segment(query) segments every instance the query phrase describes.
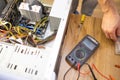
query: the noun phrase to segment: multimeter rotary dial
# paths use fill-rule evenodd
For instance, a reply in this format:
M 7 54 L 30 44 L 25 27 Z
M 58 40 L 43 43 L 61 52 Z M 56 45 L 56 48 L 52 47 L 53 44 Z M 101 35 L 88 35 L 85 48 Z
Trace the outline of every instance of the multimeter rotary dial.
M 77 59 L 81 60 L 84 59 L 85 55 L 85 51 L 81 49 L 79 49 L 75 51 L 75 55 Z

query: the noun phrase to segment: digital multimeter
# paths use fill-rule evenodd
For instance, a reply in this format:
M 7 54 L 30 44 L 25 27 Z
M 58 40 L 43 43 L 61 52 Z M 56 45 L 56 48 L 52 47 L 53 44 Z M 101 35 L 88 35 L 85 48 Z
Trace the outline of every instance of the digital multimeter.
M 89 35 L 86 35 L 75 47 L 66 57 L 66 60 L 71 66 L 74 65 L 73 67 L 76 69 L 77 69 L 77 63 L 80 63 L 81 67 L 83 65 L 94 52 L 99 46 L 99 42 Z

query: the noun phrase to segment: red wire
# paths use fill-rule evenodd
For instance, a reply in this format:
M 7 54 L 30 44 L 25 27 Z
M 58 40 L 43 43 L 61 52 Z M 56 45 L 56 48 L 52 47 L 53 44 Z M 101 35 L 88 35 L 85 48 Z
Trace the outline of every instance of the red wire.
M 101 76 L 107 80 L 111 80 L 109 78 L 104 75 L 98 70 L 94 64 L 92 64 L 93 69 L 95 69 Z
M 116 80 L 114 79 L 110 79 L 104 75 L 98 70 L 94 64 L 92 64 L 92 68 L 96 70 L 101 76 L 107 80 Z M 85 73 L 81 72 L 80 71 L 80 63 L 77 64 L 77 69 L 80 73 L 81 74 L 85 76 L 89 74 L 91 72 L 89 71 Z
M 88 75 L 90 72 L 91 71 L 84 72 L 86 73 L 80 72 L 80 62 L 79 64 L 78 62 L 77 67 L 78 72 L 84 76 Z
M 77 63 L 77 69 L 80 74 L 80 63 Z
M 115 78 L 110 75 L 109 74 L 110 80 L 115 80 Z

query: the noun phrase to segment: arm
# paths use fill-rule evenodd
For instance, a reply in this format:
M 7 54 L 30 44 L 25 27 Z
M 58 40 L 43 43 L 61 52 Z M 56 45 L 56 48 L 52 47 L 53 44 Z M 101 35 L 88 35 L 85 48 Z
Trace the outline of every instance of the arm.
M 99 3 L 103 12 L 103 13 L 102 28 L 107 38 L 109 38 L 115 41 L 117 38 L 117 36 L 120 36 L 120 17 L 118 13 L 117 8 L 115 6 L 114 2 L 111 0 L 98 0 Z

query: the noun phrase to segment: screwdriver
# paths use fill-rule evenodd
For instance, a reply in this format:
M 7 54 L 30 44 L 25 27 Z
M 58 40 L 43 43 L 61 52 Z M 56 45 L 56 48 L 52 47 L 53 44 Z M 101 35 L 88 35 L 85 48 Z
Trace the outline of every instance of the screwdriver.
M 78 25 L 79 27 L 78 32 L 78 36 L 77 34 L 78 38 L 82 27 L 85 20 L 86 16 L 85 14 L 82 14 L 80 20 L 80 24 Z
M 87 15 L 83 14 L 82 13 L 81 18 L 80 22 L 81 20 L 80 24 L 82 24 L 82 26 L 85 20 L 86 16 Z

